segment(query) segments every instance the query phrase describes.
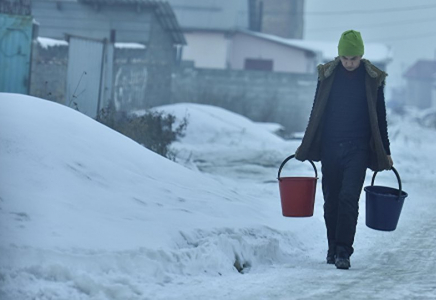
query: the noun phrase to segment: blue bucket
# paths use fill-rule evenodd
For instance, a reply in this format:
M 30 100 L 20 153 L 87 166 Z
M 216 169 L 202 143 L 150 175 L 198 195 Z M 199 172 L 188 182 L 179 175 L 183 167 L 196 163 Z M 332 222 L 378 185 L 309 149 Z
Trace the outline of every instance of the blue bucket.
M 392 167 L 392 170 L 396 175 L 399 185 L 399 189 L 381 186 L 374 186 L 374 183 L 377 172 L 374 172 L 372 179 L 371 185 L 364 188 L 366 195 L 366 225 L 370 228 L 383 231 L 392 231 L 396 229 L 402 209 L 404 201 L 408 194 L 402 190 L 402 186 L 400 177 L 396 169 Z

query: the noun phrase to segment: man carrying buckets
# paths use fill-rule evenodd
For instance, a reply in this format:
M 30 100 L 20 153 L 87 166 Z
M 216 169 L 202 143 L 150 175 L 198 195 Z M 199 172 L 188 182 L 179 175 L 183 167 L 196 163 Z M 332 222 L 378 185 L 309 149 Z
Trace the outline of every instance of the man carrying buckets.
M 327 230 L 328 249 L 327 256 L 327 263 L 336 265 L 337 269 L 348 269 L 350 265 L 350 257 L 354 251 L 353 246 L 358 216 L 358 202 L 363 185 L 367 168 L 377 171 L 391 169 L 393 162 L 390 155 L 390 145 L 388 137 L 384 93 L 385 78 L 387 74 L 373 65 L 367 60 L 362 58 L 364 51 L 364 44 L 360 32 L 350 30 L 343 32 L 338 45 L 338 56 L 335 60 L 318 66 L 318 82 L 315 94 L 315 98 L 307 128 L 302 142 L 295 155 L 298 160 L 322 161 L 322 184 L 324 200 L 324 217 Z

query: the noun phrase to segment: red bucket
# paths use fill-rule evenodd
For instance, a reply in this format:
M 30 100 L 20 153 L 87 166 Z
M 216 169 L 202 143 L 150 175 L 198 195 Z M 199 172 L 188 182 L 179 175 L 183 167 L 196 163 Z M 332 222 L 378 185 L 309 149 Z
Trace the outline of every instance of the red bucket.
M 317 179 L 317 170 L 313 162 L 309 160 L 315 171 L 315 177 L 280 177 L 281 170 L 289 160 L 295 157 L 295 155 L 291 155 L 283 161 L 279 169 L 278 174 L 279 187 L 281 200 L 282 212 L 283 216 L 288 217 L 308 217 L 313 216 L 314 208 Z

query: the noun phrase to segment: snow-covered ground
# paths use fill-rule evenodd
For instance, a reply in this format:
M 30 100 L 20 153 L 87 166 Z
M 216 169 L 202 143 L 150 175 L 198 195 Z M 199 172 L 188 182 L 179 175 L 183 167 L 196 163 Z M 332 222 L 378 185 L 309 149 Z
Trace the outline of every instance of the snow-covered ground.
M 298 147 L 299 141 L 285 141 L 272 134 L 264 127 L 240 116 L 216 107 L 192 104 L 180 104 L 156 108 L 189 119 L 186 137 L 173 145 L 177 155 L 177 163 L 167 160 L 76 111 L 52 102 L 21 95 L 0 94 L 0 299 L 12 300 L 31 299 L 274 299 L 436 299 L 436 223 L 435 178 L 436 164 L 433 156 L 436 151 L 435 131 L 420 127 L 408 119 L 391 118 L 390 130 L 391 146 L 396 167 L 402 177 L 403 189 L 408 193 L 398 227 L 394 232 L 375 231 L 365 226 L 365 200 L 362 192 L 359 222 L 351 270 L 343 271 L 325 263 L 326 246 L 320 180 L 318 184 L 314 216 L 310 218 L 282 218 L 276 177 L 279 164 Z M 310 164 L 290 160 L 282 175 L 314 175 Z M 383 172 L 377 175 L 376 184 L 397 187 L 393 172 Z M 366 185 L 370 184 L 372 174 L 368 171 Z

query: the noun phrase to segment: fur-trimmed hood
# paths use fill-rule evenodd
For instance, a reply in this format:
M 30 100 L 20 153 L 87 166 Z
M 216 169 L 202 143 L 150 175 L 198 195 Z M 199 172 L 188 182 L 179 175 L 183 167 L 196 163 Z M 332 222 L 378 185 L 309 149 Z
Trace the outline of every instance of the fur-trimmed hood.
M 377 82 L 379 87 L 384 83 L 387 76 L 387 73 L 386 73 L 375 66 L 368 60 L 366 59 L 361 59 L 361 63 L 363 63 L 366 71 L 371 78 L 377 78 L 378 80 Z M 321 64 L 317 66 L 318 72 L 319 80 L 322 81 L 331 76 L 336 68 L 341 62 L 339 57 L 336 57 L 334 60 L 329 62 L 325 64 Z

